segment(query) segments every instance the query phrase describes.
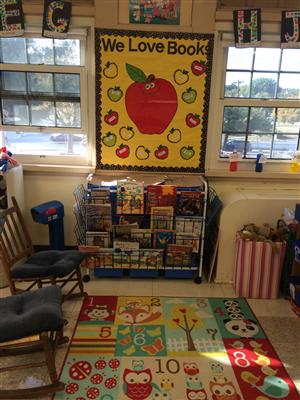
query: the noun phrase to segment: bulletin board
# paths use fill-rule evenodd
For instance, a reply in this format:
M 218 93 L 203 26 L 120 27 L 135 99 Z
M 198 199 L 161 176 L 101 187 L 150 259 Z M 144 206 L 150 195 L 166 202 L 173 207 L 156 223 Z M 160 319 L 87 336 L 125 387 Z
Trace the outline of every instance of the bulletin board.
M 146 32 L 96 29 L 95 33 L 96 45 L 96 122 L 97 168 L 160 171 L 204 172 L 204 167 L 209 105 L 209 95 L 212 63 L 213 43 L 213 35 L 209 34 Z

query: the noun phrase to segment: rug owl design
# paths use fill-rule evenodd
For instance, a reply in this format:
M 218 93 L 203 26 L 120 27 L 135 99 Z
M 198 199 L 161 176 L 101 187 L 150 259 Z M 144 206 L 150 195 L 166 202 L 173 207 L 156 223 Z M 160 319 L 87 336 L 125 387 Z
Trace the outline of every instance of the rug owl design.
M 214 381 L 211 381 L 209 385 L 210 389 L 212 393 L 212 400 L 241 400 L 240 396 L 237 392 L 235 387 L 233 383 L 225 378 L 223 382 L 218 381 L 215 377 Z
M 200 373 L 198 366 L 195 362 L 186 363 L 188 362 L 183 362 L 183 367 L 185 374 L 190 375 L 196 375 Z
M 208 400 L 208 398 L 205 389 L 191 389 L 187 388 L 186 391 L 186 395 L 188 400 Z
M 151 394 L 153 389 L 154 388 L 159 390 L 158 386 L 152 383 L 152 374 L 149 368 L 141 370 L 134 370 L 125 368 L 123 375 L 123 390 L 127 397 L 133 400 L 144 400 L 148 398 Z

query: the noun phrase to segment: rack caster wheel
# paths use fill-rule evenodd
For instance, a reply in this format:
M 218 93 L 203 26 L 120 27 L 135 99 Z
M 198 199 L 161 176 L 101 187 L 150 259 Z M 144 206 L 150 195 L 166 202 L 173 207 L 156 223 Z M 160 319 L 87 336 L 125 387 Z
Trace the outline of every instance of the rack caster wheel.
M 197 284 L 201 284 L 202 282 L 202 278 L 200 277 L 196 277 L 194 280 L 195 283 Z
M 84 283 L 85 282 L 89 282 L 90 280 L 90 276 L 88 275 L 84 275 L 82 279 Z

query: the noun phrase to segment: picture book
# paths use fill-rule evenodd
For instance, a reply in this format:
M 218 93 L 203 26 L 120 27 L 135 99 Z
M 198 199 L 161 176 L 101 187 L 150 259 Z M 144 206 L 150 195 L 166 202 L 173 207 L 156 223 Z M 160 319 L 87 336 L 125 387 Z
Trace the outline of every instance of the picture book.
M 115 250 L 126 251 L 139 250 L 139 243 L 137 242 L 118 241 L 113 241 L 113 247 Z
M 149 250 L 141 249 L 140 252 L 140 257 L 139 268 L 144 269 L 159 269 L 163 268 L 163 259 L 164 251 L 161 249 Z
M 147 207 L 146 211 L 149 215 L 151 212 L 151 208 L 153 207 L 164 206 L 168 206 L 175 207 L 176 205 L 176 186 L 172 185 L 148 185 L 147 188 Z
M 203 210 L 203 205 L 204 195 L 202 192 L 198 191 L 181 191 L 179 194 L 178 198 L 177 209 L 177 215 L 196 216 L 198 216 L 202 214 Z
M 96 188 L 98 189 L 94 189 L 90 190 L 89 195 L 89 197 L 90 203 L 95 204 L 110 204 L 110 190 L 107 188 Z
M 93 246 L 103 247 L 106 248 L 110 246 L 110 236 L 108 232 L 93 232 L 90 231 L 86 232 L 86 245 Z
M 166 248 L 168 244 L 170 244 L 174 242 L 175 235 L 175 231 L 173 230 L 155 230 L 153 234 L 153 248 L 161 249 L 165 249 Z
M 136 223 L 132 223 L 134 224 L 125 224 L 113 225 L 112 229 L 113 231 L 113 236 L 114 240 L 126 241 L 130 241 L 131 237 L 131 233 L 133 229 L 138 229 L 138 224 Z
M 141 248 L 147 249 L 152 247 L 152 233 L 151 229 L 132 229 L 131 232 L 131 239 L 138 242 Z
M 114 261 L 113 257 L 114 253 L 114 249 L 110 248 L 105 249 L 101 248 L 95 259 L 96 264 L 95 267 L 106 268 L 113 268 L 114 266 Z
M 173 224 L 174 208 L 172 207 L 152 207 L 151 210 L 150 228 L 152 229 L 167 230 L 172 230 L 173 228 Z
M 144 211 L 144 187 L 143 182 L 139 182 L 132 180 L 126 180 L 122 181 L 117 181 L 117 214 L 142 214 Z
M 175 218 L 176 231 L 179 232 L 184 232 L 191 233 L 199 235 L 201 234 L 202 226 L 202 222 L 203 218 L 201 217 L 189 217 L 179 216 Z
M 88 204 L 85 206 L 86 218 L 86 231 L 105 231 L 109 232 L 111 229 L 112 220 L 111 211 L 111 204 Z
M 183 245 L 171 244 L 167 246 L 166 261 L 166 265 L 168 266 L 180 268 L 186 267 L 190 267 L 192 262 L 192 248 L 191 246 Z
M 184 245 L 191 246 L 192 248 L 192 252 L 194 253 L 198 253 L 199 249 L 200 240 L 200 236 L 198 234 L 183 232 L 178 232 L 176 233 L 175 244 L 180 245 Z

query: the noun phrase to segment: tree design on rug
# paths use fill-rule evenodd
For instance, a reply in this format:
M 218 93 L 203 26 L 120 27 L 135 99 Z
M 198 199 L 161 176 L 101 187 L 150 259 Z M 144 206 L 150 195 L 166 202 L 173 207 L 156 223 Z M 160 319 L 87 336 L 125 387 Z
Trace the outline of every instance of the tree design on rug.
M 192 336 L 192 332 L 195 327 L 201 328 L 203 325 L 203 321 L 196 316 L 195 311 L 188 307 L 184 307 L 174 307 L 172 310 L 172 315 L 173 317 L 171 321 L 169 321 L 169 327 L 175 329 L 179 328 L 183 330 L 186 334 L 188 351 L 197 351 Z

